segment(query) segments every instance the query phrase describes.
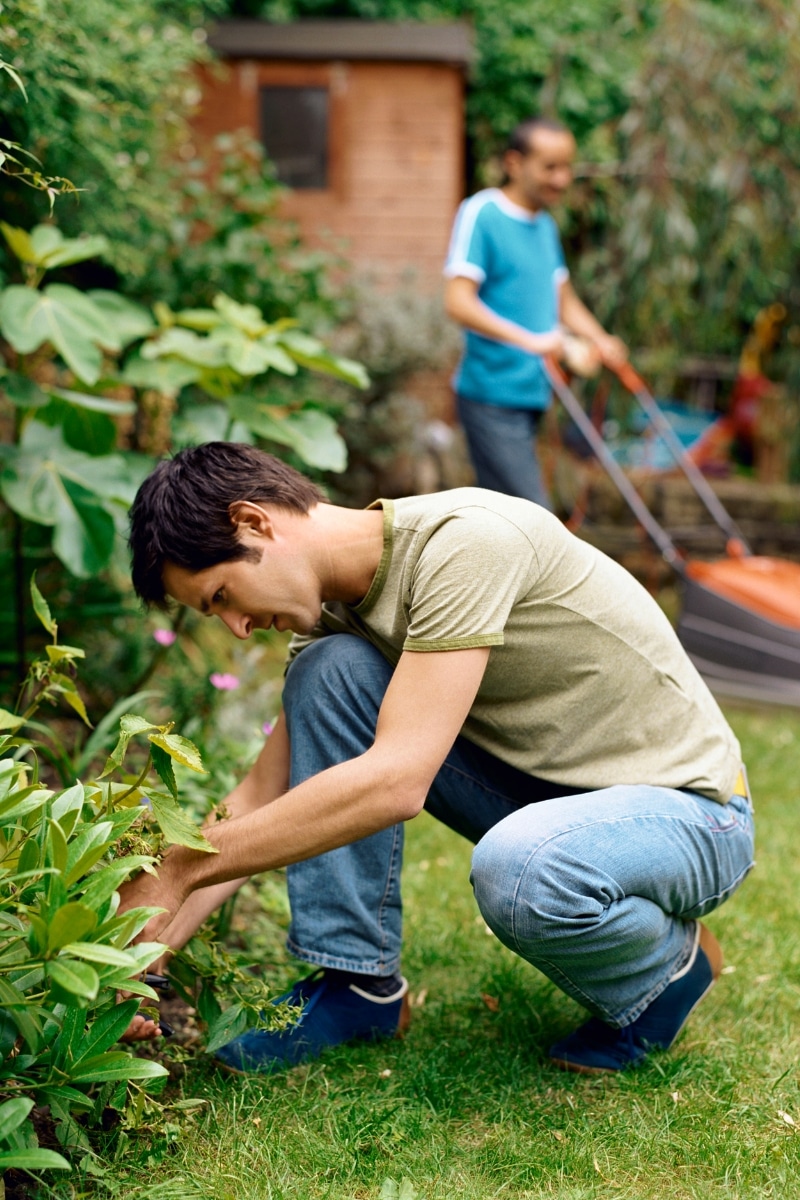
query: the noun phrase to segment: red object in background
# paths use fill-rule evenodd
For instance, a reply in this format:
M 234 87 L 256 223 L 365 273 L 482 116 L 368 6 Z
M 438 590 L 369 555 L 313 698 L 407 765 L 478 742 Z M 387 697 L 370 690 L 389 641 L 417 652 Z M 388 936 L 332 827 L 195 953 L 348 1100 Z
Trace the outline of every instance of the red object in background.
M 754 446 L 759 401 L 776 385 L 762 374 L 750 375 L 738 375 L 732 391 L 729 418 L 732 423 L 734 436 L 750 448 Z

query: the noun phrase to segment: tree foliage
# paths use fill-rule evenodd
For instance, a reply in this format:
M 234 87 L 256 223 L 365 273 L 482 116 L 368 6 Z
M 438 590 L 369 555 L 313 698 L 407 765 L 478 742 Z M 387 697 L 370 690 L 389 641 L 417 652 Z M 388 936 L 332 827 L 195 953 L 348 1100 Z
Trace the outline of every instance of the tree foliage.
M 186 0 L 179 4 L 140 0 L 120 5 L 112 0 L 5 0 L 0 10 L 0 55 L 26 84 L 27 97 L 11 81 L 0 76 L 3 112 L 0 134 L 23 146 L 46 166 L 48 175 L 69 177 L 80 189 L 79 200 L 61 204 L 58 218 L 68 234 L 86 231 L 108 235 L 114 246 L 114 263 L 123 273 L 135 276 L 144 270 L 148 235 L 173 218 L 177 204 L 172 182 L 187 140 L 185 121 L 200 95 L 190 69 L 198 59 L 206 57 L 204 20 L 220 8 L 211 0 Z M 0 177 L 0 208 L 15 225 L 30 226 L 47 214 L 47 199 L 3 183 Z

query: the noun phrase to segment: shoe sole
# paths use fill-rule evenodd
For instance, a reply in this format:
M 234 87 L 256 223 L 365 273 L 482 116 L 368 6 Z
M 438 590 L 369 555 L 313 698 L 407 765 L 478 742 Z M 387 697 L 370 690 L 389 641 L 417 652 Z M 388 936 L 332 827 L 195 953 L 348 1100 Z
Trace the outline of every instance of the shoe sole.
M 712 974 L 711 982 L 689 1011 L 670 1044 L 670 1048 L 680 1035 L 693 1012 L 708 994 L 721 974 L 724 962 L 722 949 L 717 939 L 702 922 L 698 922 L 699 934 L 695 950 L 687 965 L 687 969 L 694 963 L 697 948 L 702 949 L 708 959 Z M 595 1076 L 602 1075 L 615 1075 L 626 1068 L 614 1068 L 591 1067 L 576 1063 L 569 1060 L 552 1057 L 550 1061 L 560 1069 L 583 1075 Z

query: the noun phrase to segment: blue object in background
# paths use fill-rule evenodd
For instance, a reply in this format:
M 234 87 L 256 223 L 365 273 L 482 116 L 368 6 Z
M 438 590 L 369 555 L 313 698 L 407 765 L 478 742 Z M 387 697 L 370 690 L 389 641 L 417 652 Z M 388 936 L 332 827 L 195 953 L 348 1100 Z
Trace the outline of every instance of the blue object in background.
M 673 456 L 666 445 L 649 423 L 644 413 L 636 413 L 631 422 L 635 432 L 632 436 L 625 433 L 607 440 L 611 453 L 621 466 L 633 468 L 645 468 L 656 471 L 671 470 L 677 465 Z M 672 399 L 658 399 L 657 403 L 660 411 L 667 419 L 685 449 L 689 450 L 718 418 L 718 414 L 695 411 Z

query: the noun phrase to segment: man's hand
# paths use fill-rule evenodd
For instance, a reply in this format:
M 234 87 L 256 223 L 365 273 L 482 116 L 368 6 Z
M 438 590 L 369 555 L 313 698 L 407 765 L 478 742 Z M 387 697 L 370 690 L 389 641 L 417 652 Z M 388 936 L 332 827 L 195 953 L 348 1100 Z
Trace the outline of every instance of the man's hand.
M 565 353 L 565 339 L 563 333 L 559 330 L 554 330 L 546 333 L 527 333 L 526 345 L 520 347 L 532 354 L 540 356 L 550 355 L 560 359 Z
M 603 332 L 602 336 L 596 336 L 593 340 L 601 358 L 603 365 L 612 369 L 628 360 L 628 348 L 620 338 Z

